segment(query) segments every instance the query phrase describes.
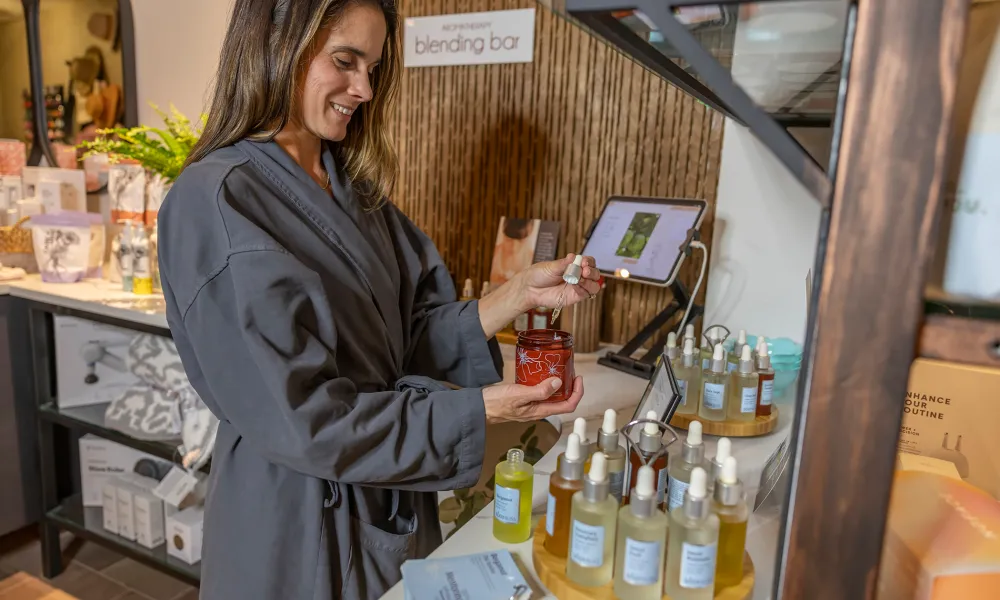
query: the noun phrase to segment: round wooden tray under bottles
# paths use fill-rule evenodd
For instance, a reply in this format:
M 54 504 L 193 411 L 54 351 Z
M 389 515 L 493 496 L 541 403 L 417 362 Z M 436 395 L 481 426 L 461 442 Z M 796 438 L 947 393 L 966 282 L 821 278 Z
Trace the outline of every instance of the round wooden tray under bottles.
M 598 588 L 588 588 L 580 586 L 570 581 L 565 574 L 566 559 L 556 557 L 544 549 L 544 541 L 546 537 L 545 521 L 542 517 L 534 533 L 532 547 L 532 556 L 533 564 L 540 581 L 558 600 L 616 600 L 612 583 Z M 715 596 L 715 600 L 744 600 L 752 596 L 755 580 L 754 566 L 749 554 L 744 553 L 744 577 L 739 585 L 721 590 Z M 669 596 L 664 595 L 662 600 L 670 600 Z
M 687 415 L 674 415 L 670 422 L 671 427 L 686 430 L 692 421 L 697 420 L 702 423 L 703 433 L 714 436 L 737 437 L 752 437 L 767 434 L 774 430 L 778 421 L 778 407 L 772 407 L 771 415 L 765 416 L 757 416 L 754 421 L 741 423 L 725 421 L 721 422 L 711 421 L 701 418 L 697 414 Z

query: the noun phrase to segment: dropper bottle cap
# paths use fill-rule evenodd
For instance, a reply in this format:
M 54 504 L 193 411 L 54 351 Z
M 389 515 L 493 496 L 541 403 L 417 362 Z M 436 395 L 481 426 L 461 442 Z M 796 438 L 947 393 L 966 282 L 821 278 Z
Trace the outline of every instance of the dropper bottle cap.
M 681 450 L 681 456 L 683 461 L 688 464 L 694 464 L 701 465 L 704 461 L 705 450 L 702 438 L 703 428 L 701 421 L 696 420 L 691 422 L 688 428 L 687 436 Z
M 598 448 L 605 453 L 610 453 L 619 448 L 619 432 L 617 428 L 617 413 L 612 409 L 607 409 L 604 414 L 603 422 L 598 434 Z
M 491 291 L 490 287 L 490 282 L 488 281 L 484 281 L 482 285 L 481 293 L 480 296 L 481 298 L 487 296 Z
M 682 364 L 686 367 L 692 367 L 695 363 L 695 354 L 694 339 L 690 338 L 686 338 L 684 341 Z
M 559 462 L 559 475 L 563 478 L 567 480 L 577 481 L 583 479 L 583 474 L 585 461 L 581 453 L 580 437 L 576 433 L 571 433 L 568 438 L 566 451 Z
M 734 347 L 734 351 L 737 353 L 741 353 L 741 348 L 746 345 L 747 341 L 746 336 L 746 330 L 744 329 L 739 330 L 737 341 Z
M 677 345 L 677 337 L 676 333 L 671 331 L 668 335 L 665 348 L 665 352 L 669 359 L 673 360 L 679 356 L 680 350 Z
M 574 420 L 573 432 L 579 437 L 581 444 L 581 451 L 584 457 L 589 457 L 593 452 L 593 442 L 587 439 L 586 432 L 587 426 L 586 421 L 583 417 L 579 417 Z
M 711 482 L 715 482 L 719 478 L 725 459 L 731 456 L 731 439 L 724 437 L 719 439 L 717 446 L 716 453 L 711 462 Z
M 756 350 L 758 355 L 757 362 L 757 366 L 759 370 L 769 370 L 771 367 L 771 360 L 768 351 L 768 347 L 765 338 L 761 337 L 758 342 Z
M 656 491 L 654 485 L 654 472 L 652 467 L 645 465 L 638 468 L 637 483 L 631 495 L 630 500 L 631 511 L 633 515 L 640 517 L 649 517 L 653 515 Z
M 639 446 L 640 450 L 648 454 L 653 454 L 659 451 L 662 446 L 661 437 L 662 439 L 662 433 L 658 426 L 654 423 L 646 423 L 640 433 Z M 646 413 L 646 420 L 658 421 L 657 413 L 651 410 Z
M 695 340 L 694 330 L 694 326 L 691 324 L 687 324 L 685 327 L 685 332 L 683 338 L 686 342 L 687 339 Z
M 609 484 L 607 476 L 607 469 L 606 458 L 603 453 L 596 453 L 591 459 L 591 464 L 590 471 L 584 479 L 583 491 L 585 500 L 592 502 L 600 502 L 606 499 L 609 493 Z
M 565 282 L 572 285 L 576 285 L 579 283 L 582 276 L 583 255 L 577 255 L 572 264 L 568 265 L 563 275 L 563 278 Z
M 754 373 L 754 365 L 752 355 L 752 350 L 749 344 L 745 344 L 742 348 L 739 366 L 739 372 L 744 374 Z
M 463 296 L 468 297 L 472 297 L 474 294 L 474 290 L 473 283 L 471 278 L 467 278 L 464 283 Z
M 713 356 L 711 368 L 711 371 L 715 373 L 720 374 L 725 372 L 725 365 L 726 361 L 725 354 L 722 344 L 716 344 L 713 352 Z
M 700 467 L 695 467 L 692 471 L 690 479 L 690 485 L 686 492 L 683 506 L 685 515 L 694 519 L 704 519 L 708 514 L 709 507 L 707 500 L 707 476 L 705 470 Z
M 729 456 L 725 460 L 719 477 L 715 484 L 714 495 L 714 499 L 720 504 L 727 506 L 733 506 L 739 503 L 743 494 L 742 485 L 737 476 L 737 461 L 735 457 Z

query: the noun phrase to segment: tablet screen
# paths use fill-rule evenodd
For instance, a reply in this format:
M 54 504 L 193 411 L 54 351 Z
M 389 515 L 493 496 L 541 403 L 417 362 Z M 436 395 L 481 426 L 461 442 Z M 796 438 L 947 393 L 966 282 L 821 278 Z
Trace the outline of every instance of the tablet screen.
M 698 225 L 706 203 L 698 200 L 610 198 L 582 253 L 594 257 L 600 271 L 617 276 L 624 276 L 623 270 L 627 272 L 627 278 L 641 280 L 663 285 L 668 282 L 680 257 L 679 248 L 686 238 L 688 230 Z

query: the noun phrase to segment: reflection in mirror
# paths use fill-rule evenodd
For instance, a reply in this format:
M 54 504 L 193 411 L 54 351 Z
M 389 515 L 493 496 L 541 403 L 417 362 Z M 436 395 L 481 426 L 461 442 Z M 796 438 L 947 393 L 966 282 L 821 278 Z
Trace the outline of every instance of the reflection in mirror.
M 31 142 L 31 116 L 26 99 L 30 86 L 27 35 L 21 0 L 0 0 L 0 177 L 19 177 L 27 158 Z M 1 186 L 0 190 L 4 197 L 0 197 L 0 208 L 6 208 L 9 202 L 7 186 Z
M 78 168 L 76 145 L 95 138 L 97 130 L 122 125 L 125 111 L 122 47 L 118 0 L 40 0 L 40 38 L 42 53 L 42 63 L 48 119 L 48 136 L 59 165 L 64 168 Z

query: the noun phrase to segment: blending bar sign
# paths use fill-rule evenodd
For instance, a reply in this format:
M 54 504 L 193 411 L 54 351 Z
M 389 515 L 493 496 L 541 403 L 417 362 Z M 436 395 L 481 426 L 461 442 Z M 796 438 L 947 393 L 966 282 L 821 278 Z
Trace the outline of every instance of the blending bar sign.
M 409 18 L 405 18 L 404 53 L 404 66 L 411 67 L 466 65 L 533 62 L 535 9 L 512 10 Z

